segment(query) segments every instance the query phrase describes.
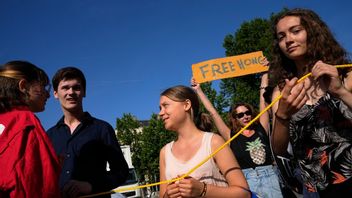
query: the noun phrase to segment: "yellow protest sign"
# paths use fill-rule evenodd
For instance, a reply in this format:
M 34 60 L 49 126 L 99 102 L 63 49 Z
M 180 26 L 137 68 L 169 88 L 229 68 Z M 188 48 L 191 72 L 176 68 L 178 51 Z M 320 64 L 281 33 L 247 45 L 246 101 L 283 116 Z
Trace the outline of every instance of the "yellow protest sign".
M 215 59 L 210 60 L 194 64 L 193 63 L 192 67 L 193 76 L 199 84 L 200 83 L 226 78 L 241 76 L 249 74 L 258 73 L 263 72 L 268 70 L 268 66 L 264 66 L 263 63 L 264 57 L 262 51 L 255 52 L 249 53 L 246 54 L 228 57 Z

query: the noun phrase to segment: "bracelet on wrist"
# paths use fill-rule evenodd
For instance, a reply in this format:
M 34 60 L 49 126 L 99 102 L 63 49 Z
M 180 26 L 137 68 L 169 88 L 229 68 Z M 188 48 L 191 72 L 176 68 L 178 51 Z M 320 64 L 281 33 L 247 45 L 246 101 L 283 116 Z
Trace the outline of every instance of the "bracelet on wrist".
M 201 182 L 203 183 L 203 189 L 200 195 L 200 197 L 204 197 L 206 195 L 207 189 L 207 184 L 205 182 Z
M 282 116 L 278 116 L 277 112 L 275 113 L 275 117 L 277 120 L 286 121 L 286 122 L 290 121 L 290 117 L 284 118 Z

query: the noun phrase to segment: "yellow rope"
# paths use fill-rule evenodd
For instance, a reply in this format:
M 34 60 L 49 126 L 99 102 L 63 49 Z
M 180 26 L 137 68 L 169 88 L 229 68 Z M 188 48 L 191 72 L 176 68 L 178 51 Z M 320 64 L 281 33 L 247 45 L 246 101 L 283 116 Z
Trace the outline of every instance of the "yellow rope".
M 183 179 L 188 176 L 194 171 L 201 166 L 220 151 L 221 150 L 238 136 L 251 125 L 256 121 L 258 120 L 260 116 L 270 109 L 277 101 L 281 99 L 282 95 L 281 93 L 279 96 L 274 99 L 271 103 L 244 127 L 233 136 L 221 146 L 213 152 L 213 153 L 203 160 L 197 165 L 182 176 L 181 177 L 170 180 L 161 181 L 156 183 L 148 184 L 139 186 L 131 187 L 120 188 L 115 190 L 99 193 L 89 195 L 81 196 L 82 198 L 99 196 L 100 195 L 109 194 L 117 192 L 122 192 L 134 190 L 148 187 L 155 186 L 162 184 L 166 184 L 175 182 L 180 180 Z M 297 84 L 313 74 L 309 73 L 297 80 Z M 343 65 L 337 65 L 336 68 L 341 68 L 352 67 L 352 64 L 347 64 Z

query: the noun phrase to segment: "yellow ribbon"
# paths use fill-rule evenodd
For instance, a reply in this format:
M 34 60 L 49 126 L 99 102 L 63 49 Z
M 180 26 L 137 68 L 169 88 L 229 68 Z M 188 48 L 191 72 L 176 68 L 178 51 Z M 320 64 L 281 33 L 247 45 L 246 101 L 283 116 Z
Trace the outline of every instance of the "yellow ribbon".
M 279 95 L 279 96 L 274 99 L 271 103 L 244 127 L 228 140 L 221 146 L 213 152 L 213 153 L 203 160 L 197 165 L 182 176 L 181 177 L 170 180 L 161 181 L 156 183 L 148 184 L 139 186 L 131 187 L 120 188 L 115 190 L 104 192 L 89 195 L 81 196 L 83 198 L 89 197 L 93 197 L 101 195 L 109 194 L 117 192 L 121 192 L 130 191 L 143 188 L 155 186 L 162 184 L 166 184 L 171 183 L 178 181 L 187 177 L 194 171 L 206 162 L 221 150 L 238 136 L 252 124 L 259 119 L 259 117 L 271 108 L 276 102 L 282 98 L 282 94 Z M 312 75 L 312 73 L 309 73 L 304 76 L 300 78 L 297 82 L 298 83 L 302 82 L 303 80 Z M 343 65 L 337 65 L 336 68 L 341 68 L 352 67 L 352 64 L 347 64 Z

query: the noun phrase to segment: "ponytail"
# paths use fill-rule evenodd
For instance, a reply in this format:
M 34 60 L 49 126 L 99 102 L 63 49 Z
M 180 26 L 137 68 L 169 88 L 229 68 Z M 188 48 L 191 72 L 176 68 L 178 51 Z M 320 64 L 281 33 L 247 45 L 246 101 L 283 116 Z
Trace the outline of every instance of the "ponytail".
M 209 132 L 212 131 L 213 127 L 213 124 L 211 116 L 208 114 L 200 112 L 195 119 L 195 123 L 198 129 L 202 130 L 203 131 Z

